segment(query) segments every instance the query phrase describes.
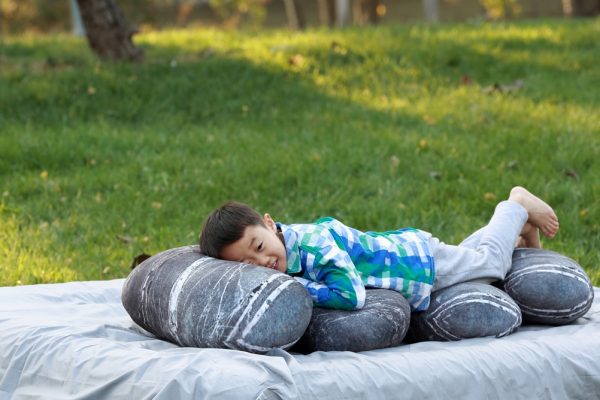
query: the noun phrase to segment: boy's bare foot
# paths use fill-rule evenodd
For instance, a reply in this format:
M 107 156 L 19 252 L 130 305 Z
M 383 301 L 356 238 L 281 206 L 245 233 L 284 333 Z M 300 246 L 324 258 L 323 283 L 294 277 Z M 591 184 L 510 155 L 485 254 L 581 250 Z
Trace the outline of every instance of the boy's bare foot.
M 529 192 L 525 188 L 517 186 L 512 189 L 510 193 L 509 199 L 517 202 L 523 206 L 527 211 L 529 217 L 528 221 L 535 227 L 539 228 L 543 234 L 549 237 L 554 237 L 559 229 L 559 224 L 558 219 L 552 208 L 542 200 Z M 528 239 L 524 237 L 527 242 Z
M 524 226 L 520 234 L 518 245 L 519 247 L 536 248 L 541 248 L 541 245 L 539 235 L 539 229 L 531 223 L 527 222 Z

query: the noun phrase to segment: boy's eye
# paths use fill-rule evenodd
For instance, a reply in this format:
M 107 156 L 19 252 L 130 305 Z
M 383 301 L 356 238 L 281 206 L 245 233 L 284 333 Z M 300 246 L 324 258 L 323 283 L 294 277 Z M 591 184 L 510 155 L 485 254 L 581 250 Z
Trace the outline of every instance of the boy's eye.
M 258 251 L 261 251 L 263 247 L 263 243 L 261 242 L 257 248 Z

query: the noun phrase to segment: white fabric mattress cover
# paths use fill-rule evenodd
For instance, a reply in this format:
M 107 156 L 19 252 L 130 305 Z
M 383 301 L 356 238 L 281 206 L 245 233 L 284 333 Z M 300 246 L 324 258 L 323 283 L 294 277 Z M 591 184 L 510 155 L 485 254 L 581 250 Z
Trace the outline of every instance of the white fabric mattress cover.
M 595 301 L 590 311 L 573 324 L 560 327 L 524 326 L 516 333 L 502 339 L 482 338 L 451 342 L 426 342 L 360 353 L 344 352 L 316 352 L 309 355 L 296 354 L 278 350 L 266 355 L 257 355 L 233 350 L 184 348 L 147 336 L 135 325 L 121 305 L 120 296 L 124 279 L 108 281 L 77 282 L 0 288 L 0 399 L 256 399 L 469 399 L 600 399 L 600 289 L 595 287 Z

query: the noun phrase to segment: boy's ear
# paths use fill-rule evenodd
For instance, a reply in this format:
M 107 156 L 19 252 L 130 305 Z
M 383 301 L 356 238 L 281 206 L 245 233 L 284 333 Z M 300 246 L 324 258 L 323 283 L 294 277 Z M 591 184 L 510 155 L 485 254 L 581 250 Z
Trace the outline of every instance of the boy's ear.
M 277 232 L 277 228 L 275 223 L 271 216 L 267 213 L 265 213 L 263 217 L 263 221 L 267 227 L 268 228 L 273 231 L 276 232 Z

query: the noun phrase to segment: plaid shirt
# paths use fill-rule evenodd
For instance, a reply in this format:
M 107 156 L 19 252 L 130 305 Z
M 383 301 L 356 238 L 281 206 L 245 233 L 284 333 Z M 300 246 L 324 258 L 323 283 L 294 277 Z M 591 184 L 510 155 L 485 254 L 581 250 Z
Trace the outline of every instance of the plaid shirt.
M 391 289 L 400 292 L 409 302 L 413 311 L 423 311 L 428 308 L 430 295 L 434 278 L 434 262 L 428 243 L 431 234 L 412 228 L 383 232 L 362 232 L 349 227 L 334 219 L 328 217 L 317 220 L 314 224 L 277 224 L 283 234 L 287 256 L 287 272 L 306 287 L 316 306 L 338 309 L 352 310 L 363 308 L 365 300 L 365 287 Z

